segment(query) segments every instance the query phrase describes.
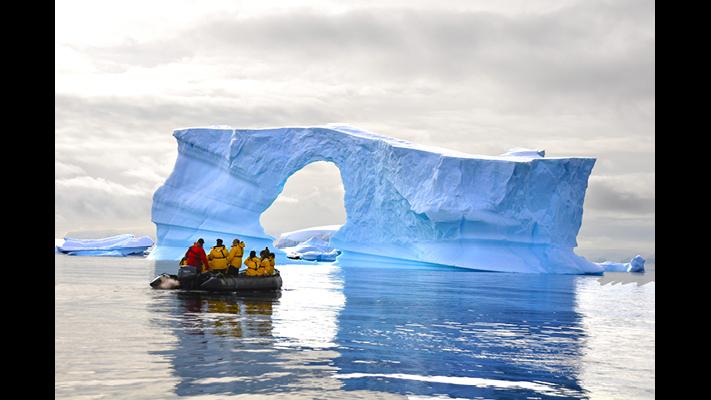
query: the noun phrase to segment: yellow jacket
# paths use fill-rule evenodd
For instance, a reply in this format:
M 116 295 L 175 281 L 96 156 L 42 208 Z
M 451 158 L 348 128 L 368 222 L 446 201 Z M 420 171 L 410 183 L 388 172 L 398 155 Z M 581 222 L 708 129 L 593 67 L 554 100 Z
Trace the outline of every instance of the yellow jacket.
M 265 266 L 266 275 L 274 275 L 275 271 L 274 269 L 275 263 L 274 258 L 270 257 L 269 257 L 265 260 L 269 262 L 268 263 L 266 267 Z
M 266 257 L 262 259 L 261 258 L 259 265 L 259 267 L 257 271 L 260 276 L 266 275 L 270 275 L 269 270 L 271 268 L 271 264 L 269 258 L 270 257 Z
M 239 245 L 233 245 L 230 250 L 229 254 L 227 258 L 229 265 L 230 265 L 238 269 L 240 268 L 242 264 L 243 250 L 245 246 L 244 242 L 240 242 Z
M 220 270 L 227 269 L 228 265 L 228 261 L 227 259 L 228 253 L 224 245 L 219 247 L 215 246 L 213 247 L 208 255 L 208 258 L 210 270 Z
M 257 273 L 258 268 L 259 258 L 255 257 L 253 258 L 249 258 L 243 262 L 246 267 L 247 265 L 247 269 L 244 273 L 248 276 L 258 276 L 258 271 Z

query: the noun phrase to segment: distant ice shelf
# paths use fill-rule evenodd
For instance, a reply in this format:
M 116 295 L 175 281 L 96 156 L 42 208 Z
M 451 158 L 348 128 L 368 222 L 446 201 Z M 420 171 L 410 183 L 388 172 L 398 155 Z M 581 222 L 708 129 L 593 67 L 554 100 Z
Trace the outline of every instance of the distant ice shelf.
M 131 255 L 142 255 L 146 253 L 150 247 L 154 245 L 153 240 L 147 236 L 136 237 L 131 234 L 123 234 L 104 238 L 92 239 L 78 239 L 67 237 L 60 241 L 55 239 L 55 248 L 57 252 L 77 256 L 117 256 L 121 257 Z

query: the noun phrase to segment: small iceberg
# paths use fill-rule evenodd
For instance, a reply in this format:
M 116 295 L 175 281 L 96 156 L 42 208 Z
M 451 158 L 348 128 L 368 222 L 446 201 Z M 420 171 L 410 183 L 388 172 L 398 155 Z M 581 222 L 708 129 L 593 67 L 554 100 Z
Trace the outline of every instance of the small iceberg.
M 605 272 L 644 272 L 645 270 L 644 265 L 646 260 L 640 255 L 636 255 L 630 262 L 626 263 L 605 262 L 601 263 L 595 263 L 603 268 Z
M 303 229 L 282 234 L 276 243 L 276 247 L 282 250 L 286 253 L 288 258 L 295 259 L 301 259 L 311 261 L 319 261 L 328 262 L 335 261 L 337 256 L 342 253 L 331 246 L 330 239 L 342 225 L 330 225 Z
M 150 237 L 146 236 L 136 237 L 131 234 L 122 234 L 110 237 L 95 239 L 78 239 L 65 237 L 62 243 L 56 243 L 56 251 L 69 255 L 80 256 L 107 256 L 122 257 L 130 255 L 143 255 L 154 245 L 154 241 Z
M 278 248 L 282 248 L 295 246 L 310 239 L 315 237 L 326 241 L 330 241 L 330 239 L 343 225 L 328 225 L 326 226 L 320 226 L 307 228 L 289 232 L 282 233 L 274 245 Z

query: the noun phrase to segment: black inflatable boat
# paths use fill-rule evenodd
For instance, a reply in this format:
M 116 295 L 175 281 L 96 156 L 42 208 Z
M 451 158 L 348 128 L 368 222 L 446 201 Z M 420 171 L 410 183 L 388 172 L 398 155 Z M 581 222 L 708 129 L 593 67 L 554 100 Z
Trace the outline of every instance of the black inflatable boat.
M 180 267 L 178 275 L 162 274 L 153 279 L 150 283 L 150 286 L 156 289 L 176 289 L 221 292 L 262 291 L 267 291 L 280 290 L 282 285 L 282 280 L 279 271 L 275 269 L 275 275 L 267 276 L 247 276 L 243 273 L 236 276 L 219 274 L 215 275 L 211 273 L 196 273 L 195 269 L 191 267 Z

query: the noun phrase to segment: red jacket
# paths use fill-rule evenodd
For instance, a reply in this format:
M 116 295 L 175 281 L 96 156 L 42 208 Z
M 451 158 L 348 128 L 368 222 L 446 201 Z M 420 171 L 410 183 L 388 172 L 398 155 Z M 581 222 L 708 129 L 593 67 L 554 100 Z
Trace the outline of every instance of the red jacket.
M 196 242 L 189 248 L 186 254 L 187 260 L 187 265 L 198 267 L 200 272 L 208 268 L 208 260 L 205 252 L 203 248 Z M 204 264 L 204 268 L 200 267 Z

